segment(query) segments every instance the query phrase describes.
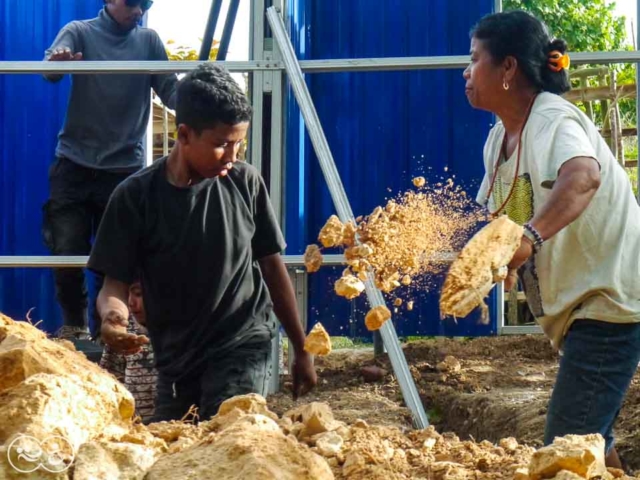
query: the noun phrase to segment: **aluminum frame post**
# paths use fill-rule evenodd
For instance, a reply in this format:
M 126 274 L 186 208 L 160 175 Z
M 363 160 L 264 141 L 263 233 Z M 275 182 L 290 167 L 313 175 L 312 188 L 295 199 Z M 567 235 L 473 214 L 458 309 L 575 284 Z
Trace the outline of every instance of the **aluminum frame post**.
M 276 8 L 271 7 L 267 9 L 267 18 L 275 40 L 280 50 L 288 77 L 300 108 L 339 217 L 344 222 L 352 221 L 354 216 L 330 150 L 315 108 L 291 43 L 288 36 L 282 19 Z M 429 424 L 428 419 L 402 350 L 392 322 L 388 321 L 381 328 L 381 335 L 406 404 L 412 414 L 414 425 L 419 428 L 426 428 Z M 370 273 L 365 284 L 367 296 L 372 307 L 385 305 L 384 298 L 373 282 L 373 278 Z
M 248 160 L 252 165 L 260 171 L 262 171 L 262 154 L 263 134 L 262 130 L 263 116 L 263 96 L 264 72 L 260 71 L 253 71 L 249 77 L 249 89 L 253 111 L 250 129 Z M 251 42 L 250 43 L 250 57 L 251 61 L 262 61 L 264 57 L 264 10 L 265 12 L 264 0 L 252 0 L 251 4 L 250 13 L 251 22 L 250 29 Z
M 213 43 L 213 39 L 218 22 L 222 5 L 222 0 L 211 0 L 212 2 L 205 30 L 199 55 L 199 61 L 209 61 L 210 53 Z
M 257 71 L 250 74 L 248 85 L 253 111 L 249 134 L 248 162 L 256 168 L 264 178 L 265 175 L 262 158 L 264 135 L 264 80 L 265 73 Z M 252 0 L 250 6 L 250 46 L 249 57 L 251 61 L 262 60 L 264 56 L 264 0 Z M 276 393 L 280 388 L 280 353 L 282 349 L 280 341 L 280 327 L 276 318 L 278 326 L 277 333 L 272 342 L 272 350 L 271 369 L 273 373 L 269 387 L 269 393 Z M 276 212 L 278 219 L 280 215 Z M 275 318 L 273 311 L 271 315 Z

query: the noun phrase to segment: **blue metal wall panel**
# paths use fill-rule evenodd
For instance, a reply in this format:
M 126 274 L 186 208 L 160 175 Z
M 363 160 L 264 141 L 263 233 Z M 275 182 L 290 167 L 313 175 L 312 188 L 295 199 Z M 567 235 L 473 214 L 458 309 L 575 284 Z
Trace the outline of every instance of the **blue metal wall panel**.
M 432 179 L 451 174 L 474 195 L 483 175 L 482 148 L 492 121 L 491 115 L 473 110 L 466 100 L 461 69 L 434 71 L 312 74 L 306 78 L 348 196 L 356 215 L 368 213 L 387 198 L 411 187 L 411 178 L 420 174 Z M 466 55 L 469 50 L 469 30 L 480 17 L 492 11 L 494 0 L 381 0 L 374 2 L 367 0 L 297 0 L 290 3 L 289 11 L 291 36 L 300 59 L 443 55 Z M 293 96 L 288 96 L 286 183 L 286 232 L 289 254 L 300 254 L 314 239 L 325 221 L 335 210 Z M 333 335 L 367 336 L 362 319 L 368 307 L 364 299 L 348 302 L 335 296 L 332 285 L 341 270 L 327 270 L 310 276 L 309 312 L 311 325 L 320 320 Z M 438 291 L 417 293 L 415 310 L 394 316 L 399 335 L 487 335 L 496 333 L 496 315 L 488 325 L 481 326 L 472 318 L 454 322 L 440 322 L 437 304 Z
M 62 125 L 68 97 L 69 78 L 53 86 L 37 75 L 0 75 L 0 255 L 48 255 L 41 236 L 42 206 L 48 195 L 47 173 L 54 154 L 57 133 Z M 62 26 L 72 20 L 94 17 L 103 4 L 102 0 L 71 1 L 66 0 L 0 0 L 0 60 L 40 60 Z M 42 326 L 49 331 L 55 330 L 61 322 L 55 297 L 51 271 L 42 269 L 0 269 L 0 311 L 15 318 L 24 318 L 28 309 L 35 308 L 32 319 L 43 320 Z

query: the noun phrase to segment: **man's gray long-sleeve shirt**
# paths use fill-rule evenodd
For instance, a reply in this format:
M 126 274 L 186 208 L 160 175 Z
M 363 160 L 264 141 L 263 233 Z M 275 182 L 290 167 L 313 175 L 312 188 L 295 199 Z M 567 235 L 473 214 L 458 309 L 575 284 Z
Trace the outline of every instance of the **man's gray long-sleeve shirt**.
M 152 75 L 115 74 L 85 75 L 73 75 L 68 108 L 64 124 L 59 134 L 56 155 L 90 168 L 120 172 L 133 171 L 143 167 L 145 147 L 143 143 L 151 108 L 150 93 L 151 87 L 169 108 L 175 109 L 177 78 L 176 74 Z M 69 48 L 73 53 L 82 52 L 84 61 L 168 60 L 162 41 L 157 33 L 150 29 L 139 27 L 126 31 L 103 9 L 96 19 L 70 22 L 59 33 L 52 45 L 46 52 L 45 60 L 58 48 Z M 46 77 L 51 81 L 59 80 L 61 76 L 52 75 Z

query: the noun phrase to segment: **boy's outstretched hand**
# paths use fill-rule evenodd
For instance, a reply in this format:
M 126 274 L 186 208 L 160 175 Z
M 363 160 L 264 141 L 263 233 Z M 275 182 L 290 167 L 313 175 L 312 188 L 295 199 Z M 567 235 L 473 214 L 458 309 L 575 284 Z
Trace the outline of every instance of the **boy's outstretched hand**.
M 143 335 L 135 335 L 127 332 L 128 320 L 123 317 L 117 312 L 111 312 L 103 318 L 101 328 L 101 337 L 104 343 L 115 351 L 124 354 L 134 354 L 140 351 L 142 346 L 149 343 L 149 339 Z

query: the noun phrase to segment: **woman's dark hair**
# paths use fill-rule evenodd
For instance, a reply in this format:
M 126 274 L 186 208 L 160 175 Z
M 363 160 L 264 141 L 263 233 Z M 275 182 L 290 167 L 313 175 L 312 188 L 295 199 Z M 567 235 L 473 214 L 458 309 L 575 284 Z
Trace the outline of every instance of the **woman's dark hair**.
M 200 134 L 204 129 L 212 128 L 220 123 L 231 125 L 251 121 L 252 108 L 248 98 L 228 72 L 220 66 L 212 63 L 205 63 L 193 70 L 180 80 L 177 90 L 176 109 L 176 125 L 186 124 Z
M 508 55 L 516 58 L 520 69 L 527 79 L 538 89 L 557 94 L 571 90 L 568 73 L 566 69 L 556 72 L 550 69 L 548 54 L 553 51 L 558 51 L 563 55 L 567 49 L 567 44 L 564 40 L 552 38 L 546 25 L 534 16 L 524 11 L 515 10 L 490 15 L 483 17 L 470 32 L 471 37 L 482 41 L 496 63 L 501 63 Z

